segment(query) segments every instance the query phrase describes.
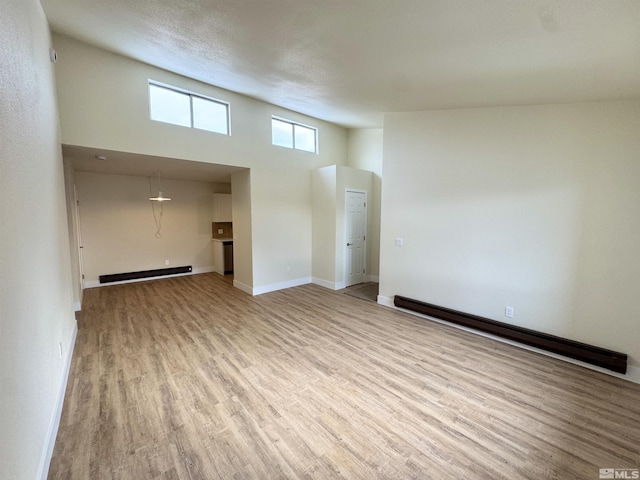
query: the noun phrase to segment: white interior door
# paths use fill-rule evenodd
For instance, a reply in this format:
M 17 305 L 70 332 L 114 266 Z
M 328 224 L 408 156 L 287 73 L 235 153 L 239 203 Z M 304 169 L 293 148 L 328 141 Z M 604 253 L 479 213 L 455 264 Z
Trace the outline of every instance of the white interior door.
M 357 284 L 365 281 L 366 251 L 365 247 L 366 243 L 366 192 L 346 190 L 346 197 L 345 214 L 346 220 L 346 242 L 345 265 L 345 285 L 348 286 Z

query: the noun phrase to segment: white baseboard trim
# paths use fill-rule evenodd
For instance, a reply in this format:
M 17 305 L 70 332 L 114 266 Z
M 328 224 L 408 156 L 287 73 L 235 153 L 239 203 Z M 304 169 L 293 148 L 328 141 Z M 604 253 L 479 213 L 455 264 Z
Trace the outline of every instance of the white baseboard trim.
M 78 302 L 74 302 L 74 311 L 76 312 L 80 312 L 82 307 L 82 303 L 84 294 L 84 283 L 83 281 L 83 285 L 79 292 L 79 297 L 80 297 Z
M 311 282 L 318 285 L 335 291 L 336 290 L 340 290 L 346 288 L 346 285 L 344 281 L 340 282 L 332 282 L 322 279 L 316 277 L 312 277 Z
M 329 289 L 333 290 L 337 290 L 335 282 L 331 282 L 317 277 L 312 277 L 312 283 L 323 287 Z
M 191 272 L 184 273 L 178 274 L 166 275 L 155 277 L 151 277 L 136 279 L 120 281 L 105 283 L 100 283 L 99 280 L 85 280 L 85 288 L 92 288 L 123 284 L 133 283 L 158 280 L 169 278 L 193 275 L 197 274 L 208 273 L 214 272 L 214 267 L 196 267 L 198 268 L 193 268 Z
M 634 383 L 640 384 L 640 366 L 636 365 L 628 365 L 627 369 L 627 373 L 625 375 L 619 374 L 614 375 L 619 377 L 630 381 Z M 615 372 L 610 372 L 612 374 Z
M 385 297 L 378 295 L 378 304 L 406 313 L 438 323 L 462 330 L 477 335 L 530 351 L 561 360 L 572 364 L 577 365 L 612 376 L 626 380 L 631 382 L 640 384 L 640 366 L 636 365 L 628 365 L 626 374 L 617 373 L 607 369 L 584 362 L 567 357 L 500 337 L 476 330 L 460 325 L 442 320 L 409 310 L 396 307 L 392 298 Z
M 62 411 L 67 385 L 78 329 L 77 322 L 74 322 L 74 326 L 69 339 L 66 357 L 64 361 L 63 372 L 63 377 L 59 387 L 54 411 L 51 418 L 43 451 L 40 462 L 37 479 L 47 480 L 49 468 L 53 452 L 61 418 Z
M 233 281 L 233 286 L 246 293 L 253 296 L 253 288 L 235 279 Z
M 384 296 L 378 295 L 377 299 L 377 303 L 384 306 L 394 308 L 396 308 L 394 304 L 393 299 Z
M 295 279 L 268 285 L 253 288 L 253 295 L 255 296 L 275 291 L 307 284 L 312 283 L 311 277 L 302 277 L 304 278 Z
M 379 283 L 379 276 L 377 275 L 366 275 L 365 280 L 367 282 L 372 282 Z

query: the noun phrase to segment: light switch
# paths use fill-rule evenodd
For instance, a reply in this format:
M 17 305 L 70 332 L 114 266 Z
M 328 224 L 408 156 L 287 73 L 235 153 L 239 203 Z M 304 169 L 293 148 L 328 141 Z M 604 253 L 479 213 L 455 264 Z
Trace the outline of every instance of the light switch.
M 400 237 L 396 237 L 398 238 L 395 238 L 395 246 L 403 247 L 404 245 L 404 239 Z

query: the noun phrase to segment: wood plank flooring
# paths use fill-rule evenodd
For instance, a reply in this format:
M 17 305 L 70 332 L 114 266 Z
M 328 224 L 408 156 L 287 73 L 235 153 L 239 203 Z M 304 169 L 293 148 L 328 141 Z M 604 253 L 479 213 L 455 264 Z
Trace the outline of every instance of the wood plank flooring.
M 640 468 L 640 386 L 312 285 L 252 297 L 232 287 L 225 278 L 213 273 L 86 290 L 63 412 L 49 475 L 49 479 L 457 479 L 598 479 L 600 468 Z

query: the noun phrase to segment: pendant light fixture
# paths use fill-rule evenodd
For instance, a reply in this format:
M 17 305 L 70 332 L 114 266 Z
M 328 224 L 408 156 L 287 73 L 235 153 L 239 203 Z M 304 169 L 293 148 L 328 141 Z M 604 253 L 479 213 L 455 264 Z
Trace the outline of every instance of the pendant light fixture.
M 157 196 L 153 197 L 149 197 L 149 200 L 154 201 L 158 201 L 160 202 L 165 201 L 169 201 L 172 199 L 169 197 L 164 196 L 163 192 L 159 191 Z
M 169 201 L 172 199 L 169 197 L 164 195 L 162 191 L 160 174 L 159 170 L 156 174 L 158 181 L 158 194 L 155 196 L 150 196 L 149 199 L 151 201 L 156 201 L 161 202 L 165 201 Z M 149 182 L 151 186 L 151 178 L 149 178 Z
M 159 239 L 161 238 L 162 220 L 164 213 L 164 207 L 163 202 L 172 200 L 162 192 L 160 173 L 158 170 L 154 175 L 148 177 L 150 200 L 154 219 L 156 227 L 155 237 Z M 158 194 L 155 197 L 153 194 L 154 190 L 152 186 L 152 177 L 157 177 Z M 155 202 L 158 202 L 157 206 Z

